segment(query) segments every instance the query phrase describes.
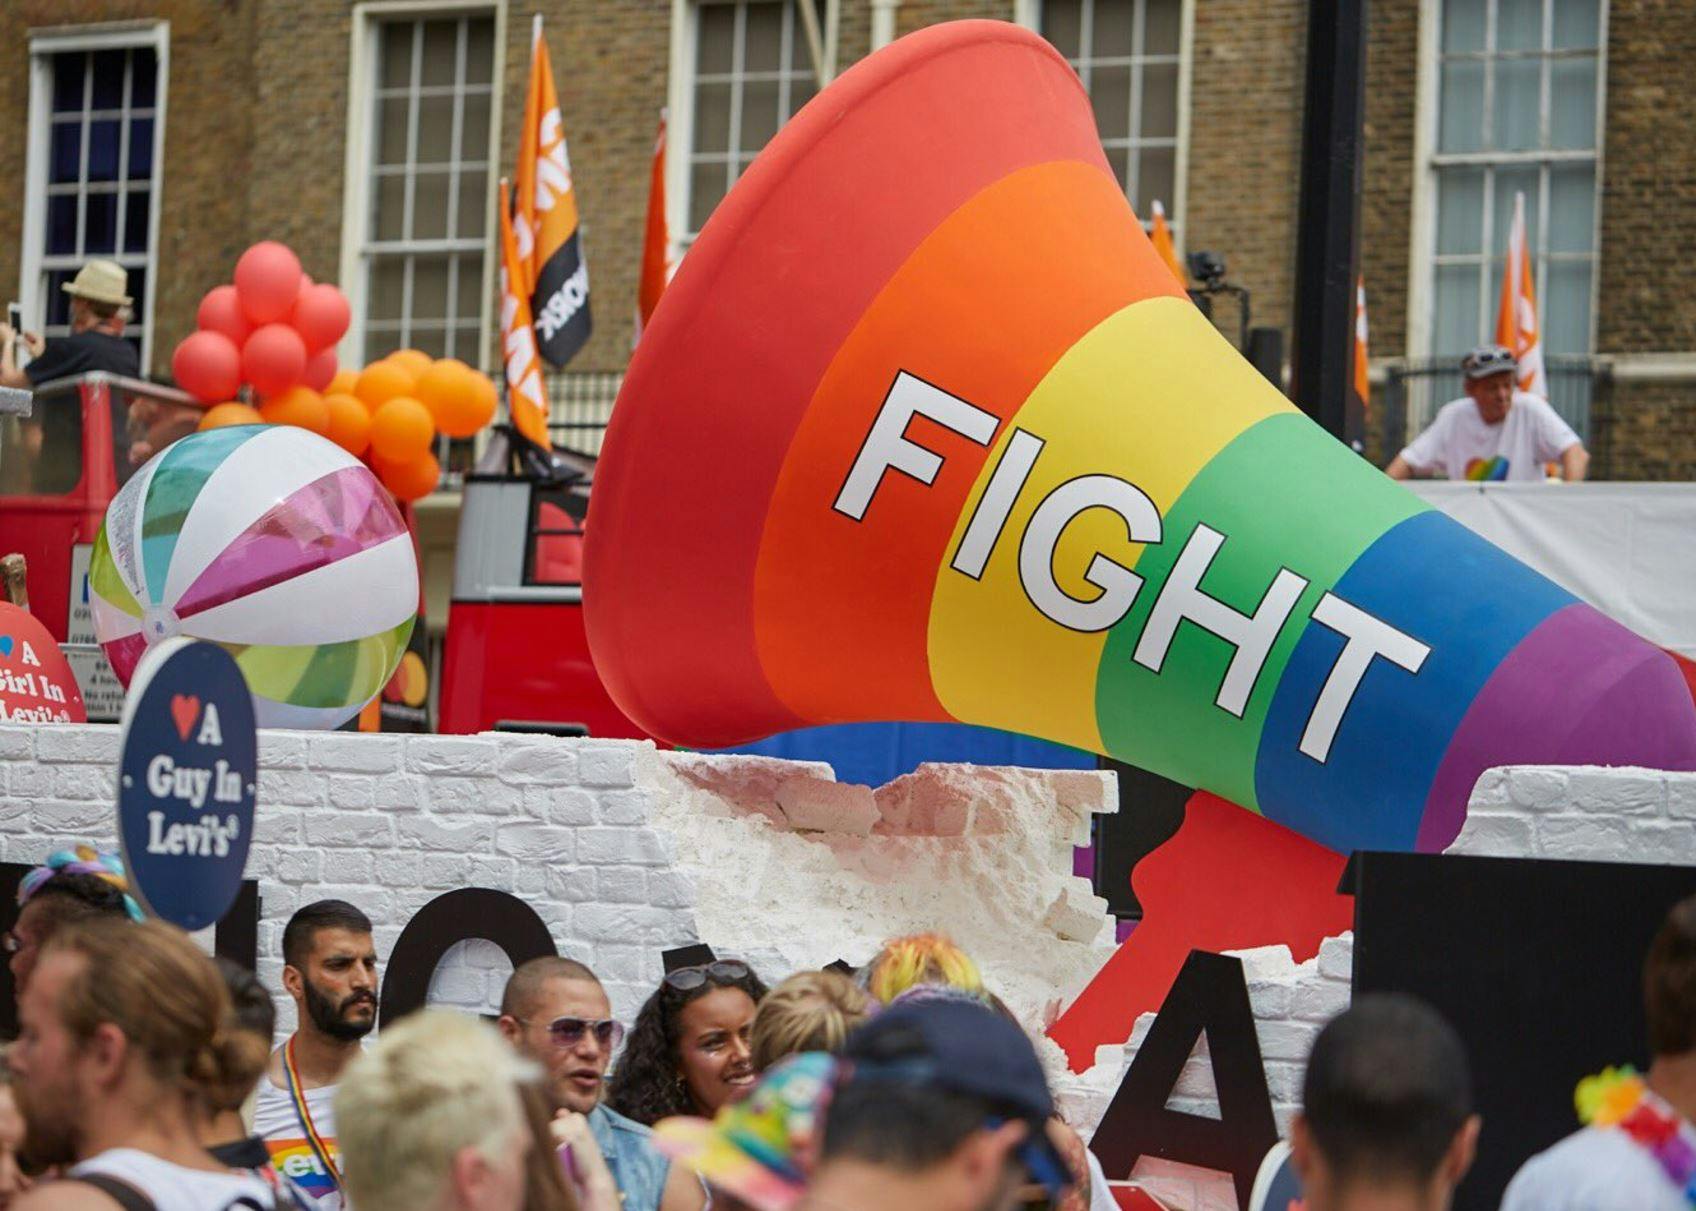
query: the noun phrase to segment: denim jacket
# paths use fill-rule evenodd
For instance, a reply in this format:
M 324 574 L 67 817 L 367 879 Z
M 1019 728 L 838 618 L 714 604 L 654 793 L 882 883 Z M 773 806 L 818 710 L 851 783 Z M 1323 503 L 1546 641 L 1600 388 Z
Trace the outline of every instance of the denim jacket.
M 603 1154 L 622 1197 L 623 1211 L 658 1211 L 670 1168 L 670 1161 L 653 1146 L 650 1128 L 614 1112 L 602 1103 L 587 1116 L 589 1126 Z

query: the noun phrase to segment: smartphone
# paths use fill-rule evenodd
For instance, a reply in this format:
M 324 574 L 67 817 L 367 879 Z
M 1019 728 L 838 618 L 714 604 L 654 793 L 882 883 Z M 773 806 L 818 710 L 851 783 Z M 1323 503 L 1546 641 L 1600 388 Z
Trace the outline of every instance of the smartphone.
M 21 336 L 22 330 L 22 316 L 21 305 L 15 302 L 7 303 L 7 323 Z

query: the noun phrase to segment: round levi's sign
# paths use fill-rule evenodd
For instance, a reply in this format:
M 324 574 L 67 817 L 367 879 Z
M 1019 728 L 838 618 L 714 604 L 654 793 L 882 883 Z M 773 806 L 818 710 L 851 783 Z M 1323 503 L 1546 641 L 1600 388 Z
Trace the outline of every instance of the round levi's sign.
M 158 645 L 146 654 L 130 685 L 123 712 L 118 790 L 118 833 L 133 892 L 150 913 L 192 932 L 218 922 L 239 892 L 254 821 L 257 744 L 252 695 L 232 655 L 214 643 L 177 638 Z
M 86 723 L 86 711 L 75 676 L 57 644 L 44 625 L 29 612 L 9 603 L 0 602 L 0 723 Z

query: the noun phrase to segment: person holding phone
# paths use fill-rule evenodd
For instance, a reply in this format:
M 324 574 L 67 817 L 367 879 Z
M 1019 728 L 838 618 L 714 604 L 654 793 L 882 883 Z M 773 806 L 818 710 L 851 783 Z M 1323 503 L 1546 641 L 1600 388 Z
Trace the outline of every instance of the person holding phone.
M 92 260 L 83 266 L 72 281 L 60 287 L 70 298 L 70 335 L 48 341 L 35 333 L 20 333 L 11 322 L 0 326 L 0 386 L 32 389 L 48 382 L 95 370 L 131 377 L 141 377 L 140 357 L 134 345 L 123 338 L 126 310 L 134 301 L 127 293 L 127 272 L 111 260 Z M 17 347 L 20 341 L 33 360 L 23 369 L 17 365 Z

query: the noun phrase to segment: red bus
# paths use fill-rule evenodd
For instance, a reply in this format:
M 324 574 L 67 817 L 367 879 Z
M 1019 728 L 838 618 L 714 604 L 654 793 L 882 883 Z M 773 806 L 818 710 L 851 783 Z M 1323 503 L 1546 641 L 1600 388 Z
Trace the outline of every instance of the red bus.
M 95 643 L 86 582 L 90 554 L 107 508 L 115 494 L 150 457 L 196 429 L 204 411 L 189 395 L 177 390 L 102 372 L 92 372 L 42 385 L 35 391 L 30 415 L 0 415 L 0 551 L 25 555 L 32 611 L 66 648 L 81 685 L 91 721 L 117 720 L 124 693 Z
M 440 689 L 440 731 L 452 733 L 509 730 L 630 738 L 645 735 L 614 704 L 594 669 L 584 629 L 581 580 L 583 536 L 595 459 L 559 448 L 545 454 L 501 425 L 494 430 L 476 470 L 465 478 Z

